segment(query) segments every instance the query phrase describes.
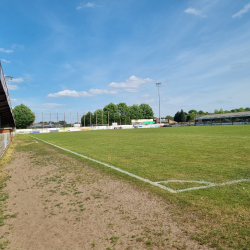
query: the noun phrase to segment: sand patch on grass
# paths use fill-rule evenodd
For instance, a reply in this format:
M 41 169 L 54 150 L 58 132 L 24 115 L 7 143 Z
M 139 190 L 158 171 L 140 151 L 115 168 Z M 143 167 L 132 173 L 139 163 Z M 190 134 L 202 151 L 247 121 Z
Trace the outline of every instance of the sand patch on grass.
M 127 182 L 113 178 L 104 174 L 82 162 L 61 153 L 56 150 L 51 151 L 48 147 L 41 143 L 26 146 L 33 147 L 34 151 L 23 151 L 15 152 L 14 159 L 4 168 L 11 177 L 8 181 L 5 190 L 10 194 L 6 202 L 6 214 L 17 214 L 16 218 L 5 219 L 5 225 L 0 228 L 0 233 L 4 236 L 2 241 L 9 241 L 8 248 L 13 249 L 23 250 L 34 249 L 72 249 L 76 250 L 85 249 L 138 249 L 210 249 L 206 246 L 200 245 L 189 237 L 172 219 L 171 214 L 167 211 L 170 207 L 162 200 L 151 195 L 146 191 L 142 191 Z M 40 148 L 44 154 L 39 155 Z

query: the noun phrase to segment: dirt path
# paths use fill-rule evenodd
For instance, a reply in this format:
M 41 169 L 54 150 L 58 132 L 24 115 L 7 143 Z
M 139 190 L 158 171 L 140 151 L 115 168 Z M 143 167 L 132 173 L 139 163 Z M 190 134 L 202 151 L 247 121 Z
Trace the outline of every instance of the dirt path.
M 10 194 L 6 202 L 7 208 L 6 214 L 17 214 L 16 218 L 5 219 L 5 225 L 0 228 L 0 233 L 5 236 L 2 240 L 9 241 L 7 249 L 29 250 L 42 249 L 48 250 L 53 249 L 71 249 L 76 250 L 80 249 L 117 250 L 121 249 L 125 250 L 154 249 L 209 249 L 205 246 L 201 246 L 195 241 L 190 239 L 177 225 L 172 219 L 168 210 L 169 206 L 158 198 L 153 197 L 148 192 L 139 190 L 127 182 L 103 175 L 97 169 L 88 166 L 84 163 L 59 152 L 45 144 L 26 141 L 15 141 L 18 145 L 10 163 L 4 167 L 11 177 L 7 182 L 6 191 Z

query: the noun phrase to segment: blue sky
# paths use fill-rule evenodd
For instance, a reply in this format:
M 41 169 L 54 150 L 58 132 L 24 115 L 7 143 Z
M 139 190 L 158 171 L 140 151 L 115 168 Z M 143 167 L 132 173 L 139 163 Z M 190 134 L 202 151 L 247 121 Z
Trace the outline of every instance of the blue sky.
M 73 0 L 69 1 L 61 0 L 0 0 L 0 25 L 1 29 L 0 42 L 0 57 L 5 75 L 9 75 L 14 77 L 10 87 L 11 100 L 13 106 L 23 103 L 28 106 L 37 114 L 64 113 L 68 116 L 69 112 L 81 114 L 101 108 L 111 102 L 117 103 L 124 102 L 128 105 L 148 103 L 153 109 L 158 117 L 158 95 L 155 83 L 161 81 L 161 116 L 174 115 L 180 108 L 187 112 L 190 108 L 209 112 L 215 109 L 230 109 L 250 106 L 250 0 L 167 0 L 131 0 L 121 1 L 117 0 L 89 1 Z

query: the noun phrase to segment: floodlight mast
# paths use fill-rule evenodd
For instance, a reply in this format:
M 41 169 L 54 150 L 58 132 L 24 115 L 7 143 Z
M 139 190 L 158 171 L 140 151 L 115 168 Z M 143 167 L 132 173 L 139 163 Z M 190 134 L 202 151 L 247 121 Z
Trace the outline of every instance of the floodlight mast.
M 156 85 L 158 88 L 159 104 L 159 121 L 161 125 L 161 121 L 160 108 L 160 94 L 159 87 L 161 87 L 161 82 L 157 82 L 159 83 L 156 83 Z

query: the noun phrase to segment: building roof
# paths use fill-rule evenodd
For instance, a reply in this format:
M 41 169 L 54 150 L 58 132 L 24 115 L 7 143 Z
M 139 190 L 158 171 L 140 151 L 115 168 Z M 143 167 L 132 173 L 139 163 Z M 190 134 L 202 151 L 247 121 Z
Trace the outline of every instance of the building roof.
M 217 118 L 226 118 L 237 117 L 250 116 L 250 111 L 243 111 L 245 112 L 240 112 L 224 113 L 218 114 L 202 115 L 198 115 L 196 119 L 195 117 L 195 120 L 212 119 Z
M 0 107 L 1 123 L 1 127 L 15 127 L 15 123 L 11 105 L 10 98 L 7 86 L 5 81 L 4 74 L 2 69 L 1 62 L 0 63 L 0 75 L 1 73 L 0 80 Z

